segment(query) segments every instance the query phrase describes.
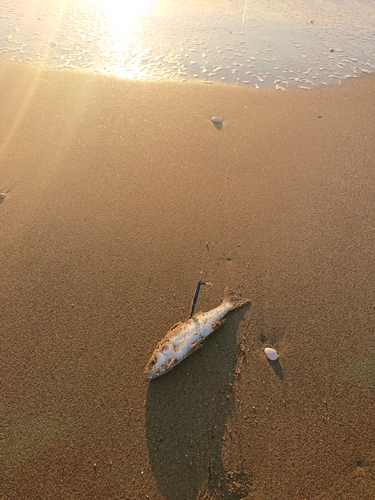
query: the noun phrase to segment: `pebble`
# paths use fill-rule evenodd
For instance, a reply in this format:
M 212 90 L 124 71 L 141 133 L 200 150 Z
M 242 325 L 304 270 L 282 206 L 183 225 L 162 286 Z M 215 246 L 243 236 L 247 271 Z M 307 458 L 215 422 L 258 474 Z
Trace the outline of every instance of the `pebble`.
M 220 124 L 224 121 L 222 119 L 216 116 L 215 116 L 211 118 L 211 122 L 216 124 Z
M 278 354 L 276 350 L 272 348 L 266 347 L 264 350 L 265 353 L 268 359 L 274 361 L 278 359 Z

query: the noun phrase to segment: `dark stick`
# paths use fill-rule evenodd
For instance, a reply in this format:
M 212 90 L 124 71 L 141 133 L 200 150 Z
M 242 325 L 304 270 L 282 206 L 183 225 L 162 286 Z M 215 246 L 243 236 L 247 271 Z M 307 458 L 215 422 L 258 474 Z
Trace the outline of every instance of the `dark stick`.
M 192 302 L 191 310 L 189 318 L 190 318 L 193 316 L 196 305 L 198 298 L 200 290 L 201 284 L 202 284 L 202 280 L 200 279 L 196 287 Z

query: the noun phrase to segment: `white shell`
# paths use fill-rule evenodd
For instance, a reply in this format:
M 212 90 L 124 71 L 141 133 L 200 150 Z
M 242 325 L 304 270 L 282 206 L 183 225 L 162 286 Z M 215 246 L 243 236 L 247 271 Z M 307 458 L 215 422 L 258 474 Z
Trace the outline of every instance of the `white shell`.
M 211 118 L 211 121 L 212 123 L 221 124 L 223 120 L 220 118 L 216 116 L 215 116 Z
M 274 361 L 278 359 L 278 354 L 276 350 L 272 348 L 266 347 L 264 350 L 265 353 L 268 359 Z

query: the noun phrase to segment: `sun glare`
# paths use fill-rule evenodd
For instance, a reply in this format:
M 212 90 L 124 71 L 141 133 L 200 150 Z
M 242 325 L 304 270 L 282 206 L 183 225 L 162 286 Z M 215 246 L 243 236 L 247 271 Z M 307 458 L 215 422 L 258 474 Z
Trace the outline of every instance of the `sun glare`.
M 106 17 L 108 22 L 112 25 L 114 31 L 117 31 L 123 33 L 131 33 L 134 29 L 140 17 L 148 13 L 152 8 L 156 2 L 156 0 L 88 0 L 88 3 L 90 3 L 97 7 L 99 11 L 103 13 Z
M 106 60 L 107 64 L 106 69 L 112 74 L 130 79 L 140 78 L 144 64 L 142 64 L 142 44 L 139 39 L 139 31 L 139 24 L 142 18 L 149 16 L 157 5 L 158 0 L 83 0 L 88 4 L 94 7 L 96 14 L 96 23 L 100 24 L 105 26 L 106 36 L 101 38 L 101 48 L 102 53 L 106 52 L 107 56 Z

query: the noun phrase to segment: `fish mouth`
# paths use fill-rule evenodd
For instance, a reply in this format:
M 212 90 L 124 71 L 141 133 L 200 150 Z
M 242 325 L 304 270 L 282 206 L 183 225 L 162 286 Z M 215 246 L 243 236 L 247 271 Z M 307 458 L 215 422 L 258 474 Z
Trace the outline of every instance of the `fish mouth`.
M 150 368 L 146 368 L 144 375 L 146 380 L 152 380 L 162 374 L 157 370 Z
M 150 380 L 158 376 L 159 372 L 155 357 L 152 357 L 146 365 L 144 371 L 144 376 L 146 380 Z

